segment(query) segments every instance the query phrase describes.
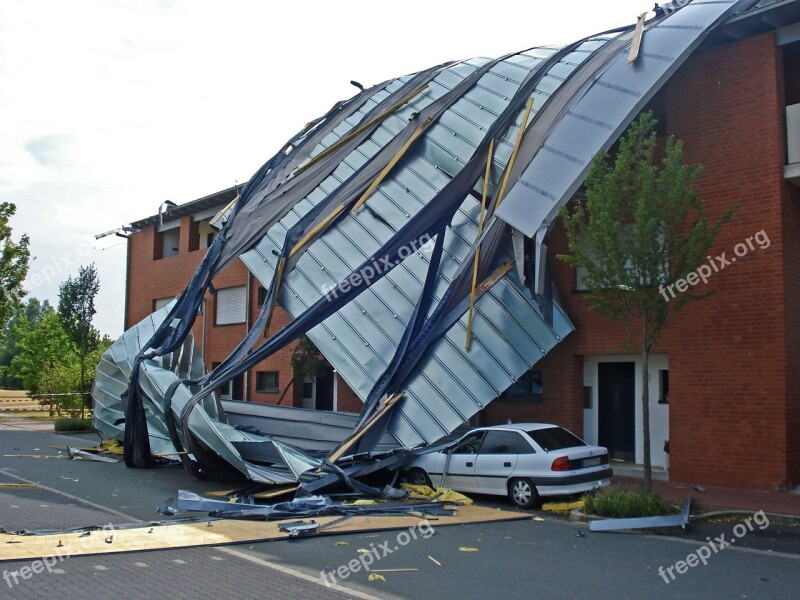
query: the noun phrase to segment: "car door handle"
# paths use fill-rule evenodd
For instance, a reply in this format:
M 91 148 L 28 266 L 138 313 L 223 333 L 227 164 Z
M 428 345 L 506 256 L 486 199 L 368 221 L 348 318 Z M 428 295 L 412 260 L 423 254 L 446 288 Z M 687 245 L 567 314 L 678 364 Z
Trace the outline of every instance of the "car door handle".
M 505 467 L 512 467 L 511 462 L 504 462 L 503 465 Z
M 466 466 L 469 467 L 473 467 L 473 462 L 466 462 Z

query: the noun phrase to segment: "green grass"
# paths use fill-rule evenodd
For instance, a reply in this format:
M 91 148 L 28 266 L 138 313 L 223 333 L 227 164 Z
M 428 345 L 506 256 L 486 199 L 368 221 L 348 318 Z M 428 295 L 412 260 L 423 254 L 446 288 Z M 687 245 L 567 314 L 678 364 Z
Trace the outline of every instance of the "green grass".
M 92 431 L 94 427 L 91 419 L 71 418 L 60 418 L 55 421 L 54 429 L 57 432 Z
M 608 517 L 621 518 L 653 516 L 675 514 L 675 509 L 667 503 L 658 491 L 649 491 L 639 488 L 630 488 L 618 486 L 612 486 L 595 491 L 585 496 L 585 512 L 589 514 Z

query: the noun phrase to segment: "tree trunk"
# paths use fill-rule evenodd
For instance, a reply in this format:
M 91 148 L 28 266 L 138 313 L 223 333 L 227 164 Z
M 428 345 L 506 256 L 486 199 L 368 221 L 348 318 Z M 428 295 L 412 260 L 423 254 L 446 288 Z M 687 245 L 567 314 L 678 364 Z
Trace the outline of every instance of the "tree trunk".
M 652 473 L 651 452 L 649 390 L 649 352 L 647 344 L 647 316 L 645 312 L 643 316 L 642 362 L 642 399 L 643 435 L 644 481 L 645 488 L 649 491 L 652 489 Z
M 85 340 L 82 340 L 81 348 L 80 361 L 80 397 L 81 415 L 81 419 L 85 418 L 84 417 L 85 401 L 85 357 L 86 349 Z

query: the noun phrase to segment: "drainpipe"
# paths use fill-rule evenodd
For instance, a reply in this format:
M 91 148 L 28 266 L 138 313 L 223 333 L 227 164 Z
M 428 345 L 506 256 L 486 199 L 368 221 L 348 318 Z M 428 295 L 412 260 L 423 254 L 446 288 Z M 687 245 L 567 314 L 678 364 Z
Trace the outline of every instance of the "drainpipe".
M 251 303 L 252 281 L 253 277 L 252 273 L 248 271 L 246 294 L 246 335 L 251 331 Z M 250 368 L 244 372 L 244 380 L 243 384 L 244 390 L 244 396 L 243 400 L 248 402 L 251 401 L 250 387 L 249 383 L 250 377 Z
M 332 408 L 334 412 L 338 412 L 338 371 L 335 369 L 333 369 L 333 404 Z

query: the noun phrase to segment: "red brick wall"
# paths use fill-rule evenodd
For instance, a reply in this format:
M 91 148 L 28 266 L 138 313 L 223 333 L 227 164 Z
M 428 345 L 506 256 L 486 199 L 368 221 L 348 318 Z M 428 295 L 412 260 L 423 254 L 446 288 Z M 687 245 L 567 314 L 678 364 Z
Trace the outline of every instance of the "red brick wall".
M 175 296 L 183 291 L 203 257 L 205 249 L 190 251 L 189 233 L 192 225 L 192 216 L 182 217 L 180 231 L 179 254 L 158 260 L 153 259 L 154 246 L 157 242 L 155 228 L 148 228 L 129 236 L 130 263 L 127 283 L 126 330 L 153 312 L 154 300 Z M 302 386 L 294 384 L 291 363 L 291 355 L 295 344 L 291 344 L 249 370 L 246 379 L 245 399 L 255 402 L 277 403 L 288 385 L 282 404 L 302 406 L 302 397 L 297 401 L 296 394 L 302 394 Z M 202 352 L 207 370 L 214 363 L 221 362 L 245 336 L 248 329 L 248 324 L 215 325 L 216 308 L 214 294 L 207 294 L 204 314 L 198 316 L 192 329 L 196 343 Z M 244 264 L 237 260 L 233 262 L 214 279 L 214 287 L 218 289 L 248 285 L 248 279 L 251 287 L 249 301 L 249 323 L 254 322 L 260 310 L 257 304 L 259 281 L 250 276 Z M 344 382 L 339 380 L 338 401 L 340 410 L 359 412 L 362 403 Z M 279 392 L 256 392 L 257 371 L 279 371 Z M 270 329 L 272 334 L 289 323 L 291 319 L 283 309 L 276 307 Z
M 668 132 L 684 140 L 687 162 L 702 164 L 704 169 L 698 188 L 710 219 L 718 219 L 729 207 L 739 204 L 734 216 L 723 228 L 711 254 L 726 252 L 731 258 L 734 246 L 763 229 L 772 241 L 768 250 L 755 250 L 711 278 L 707 288 L 714 296 L 690 305 L 674 317 L 655 351 L 670 355 L 670 476 L 672 481 L 773 489 L 800 483 L 800 353 L 796 341 L 800 336 L 800 259 L 798 235 L 800 223 L 800 199 L 797 189 L 784 183 L 785 141 L 780 53 L 770 33 L 694 55 L 665 87 Z M 582 405 L 582 356 L 620 354 L 623 331 L 620 325 L 590 312 L 582 295 L 575 292 L 575 271 L 554 260 L 554 280 L 577 330 L 543 362 L 544 403 L 519 405 L 500 402 L 486 410 L 490 422 L 503 422 L 506 418 L 556 421 L 579 433 L 583 430 Z M 550 239 L 551 256 L 567 251 L 563 231 L 556 225 Z

